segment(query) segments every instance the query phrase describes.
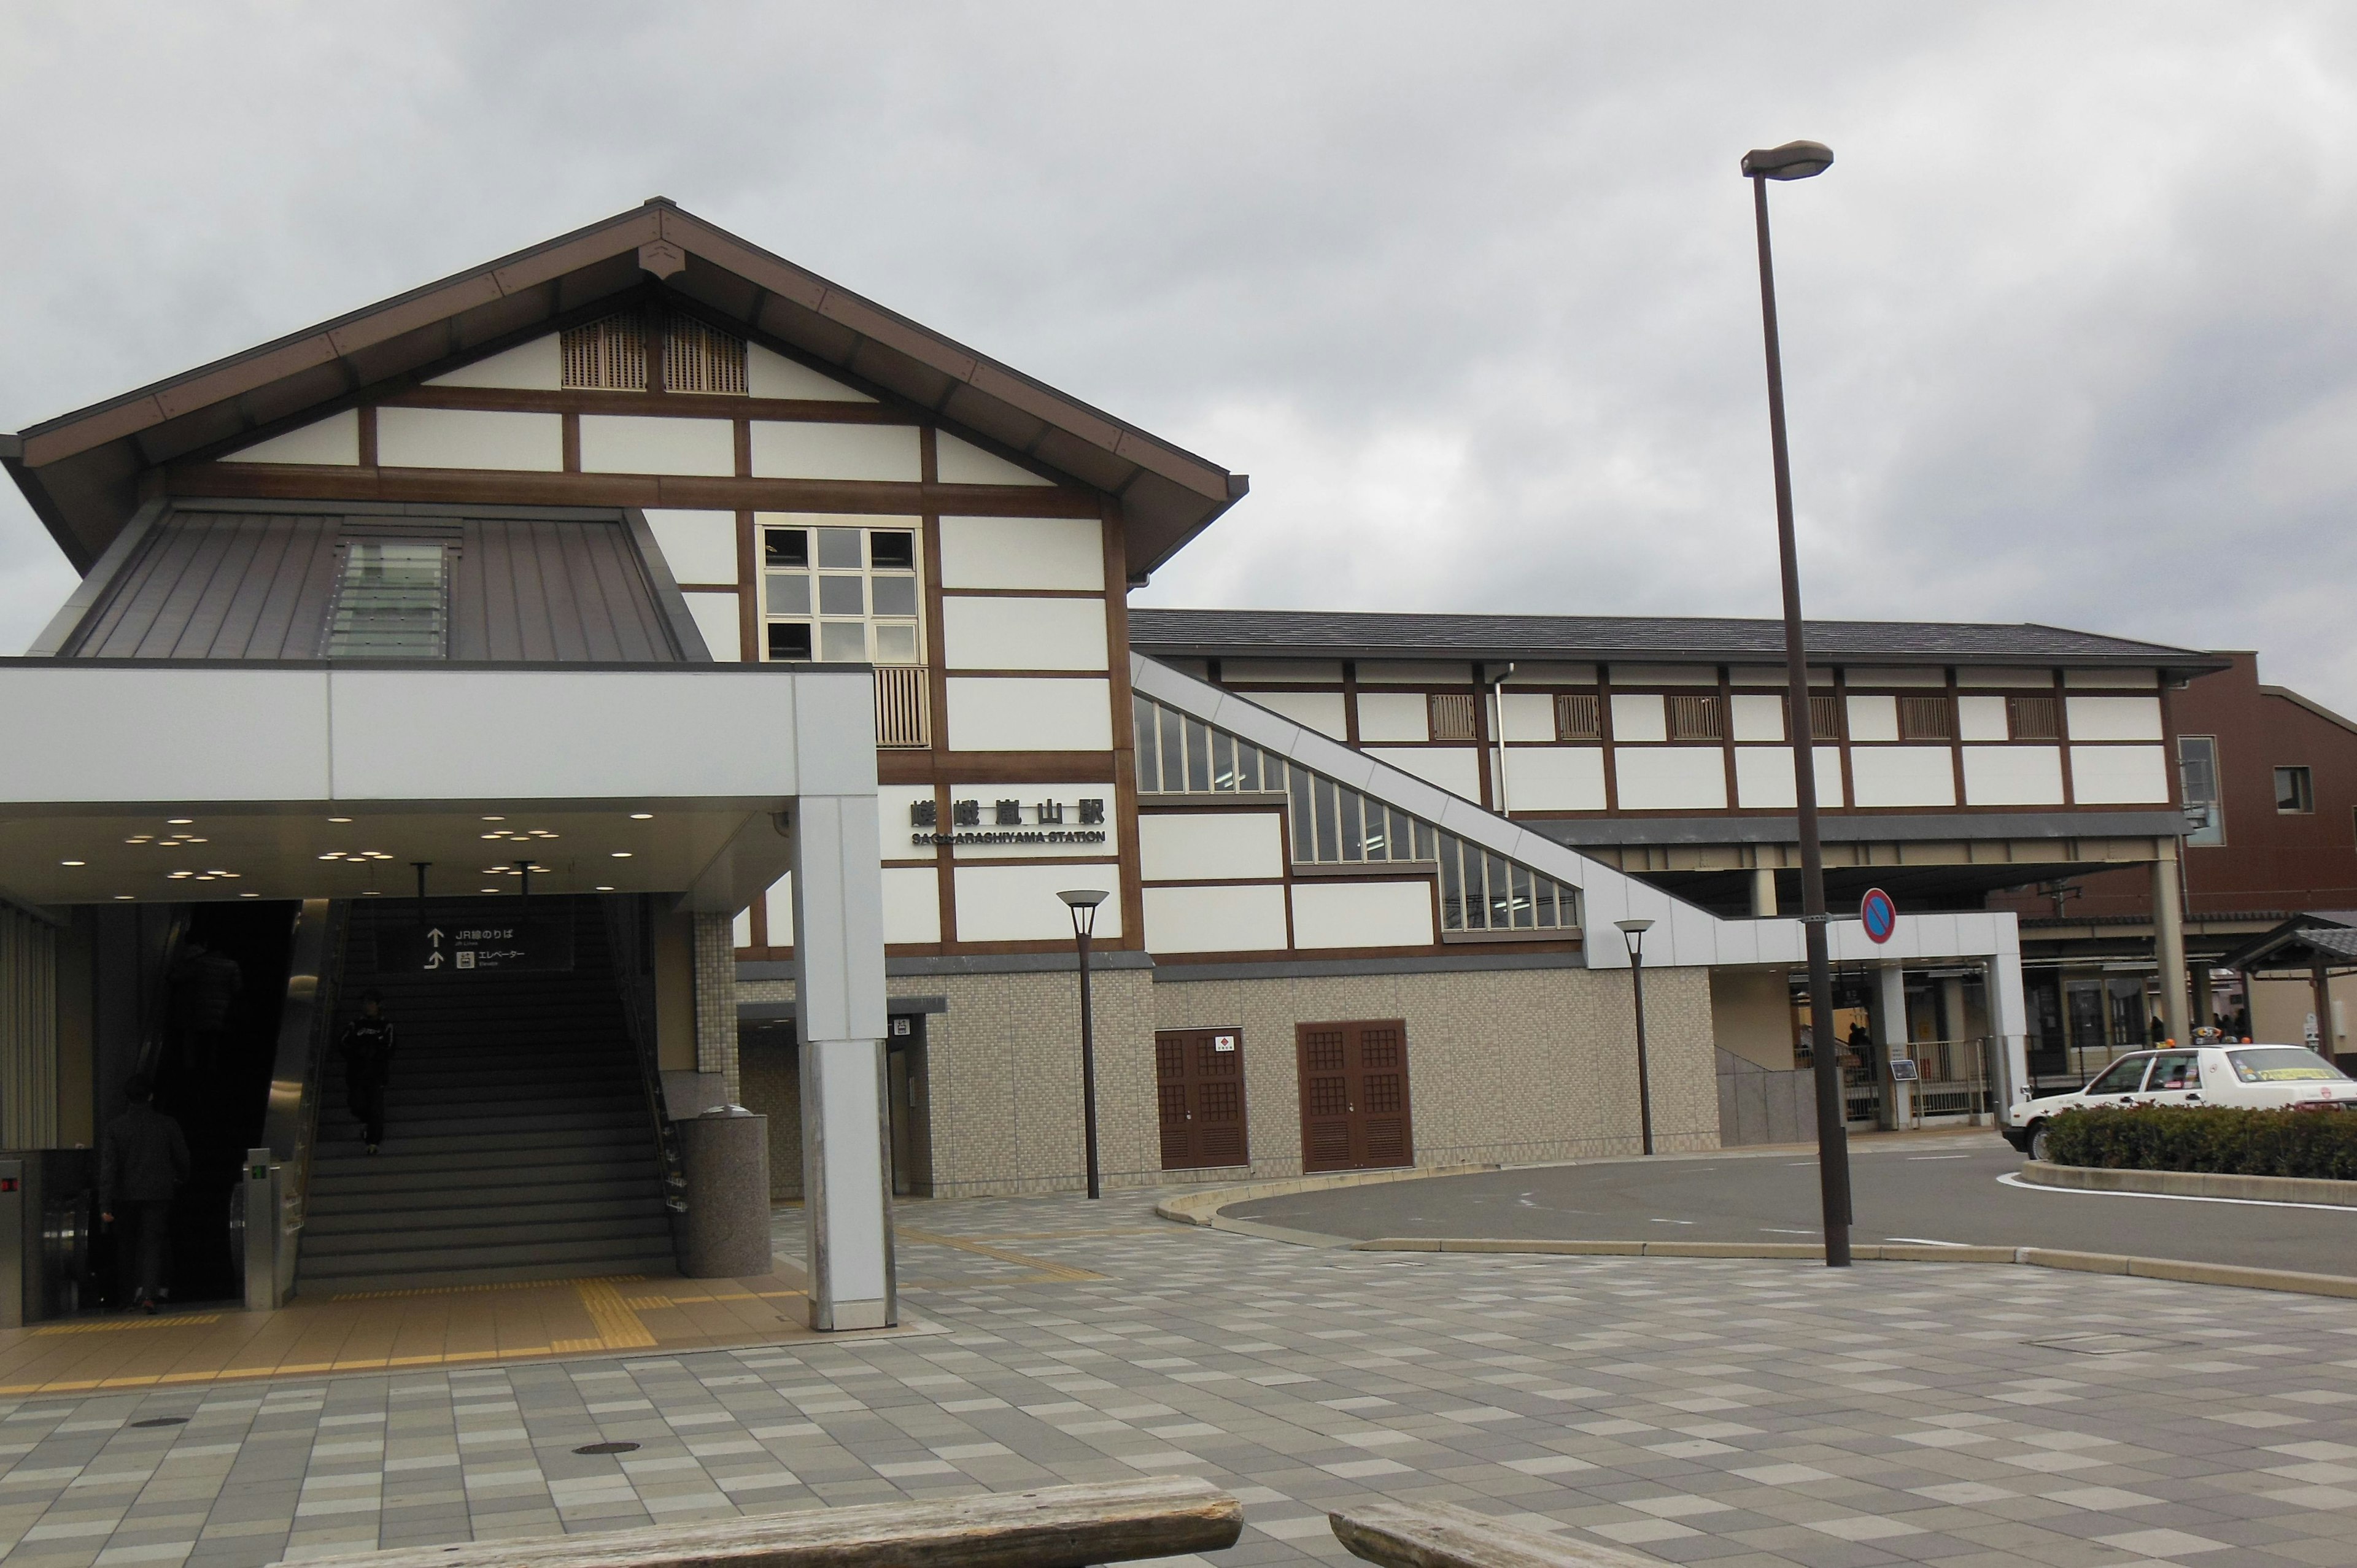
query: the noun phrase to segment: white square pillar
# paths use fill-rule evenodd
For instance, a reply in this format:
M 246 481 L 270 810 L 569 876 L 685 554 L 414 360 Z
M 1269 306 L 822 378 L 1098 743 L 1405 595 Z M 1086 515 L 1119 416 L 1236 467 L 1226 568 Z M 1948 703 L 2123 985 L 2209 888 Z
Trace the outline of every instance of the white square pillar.
M 883 1056 L 887 1022 L 877 803 L 872 794 L 797 797 L 792 820 L 792 894 L 801 1079 L 810 1326 L 821 1331 L 876 1327 L 898 1322 Z
M 1987 960 L 1986 992 L 1992 1087 L 1998 1110 L 2030 1098 L 2030 1084 L 2026 1048 L 2026 1001 L 2018 952 L 2006 951 Z
M 1878 1119 L 1884 1129 L 1904 1129 L 1913 1118 L 1913 1085 L 1895 1080 L 1889 1063 L 1909 1056 L 1909 1038 L 1903 965 L 1894 961 L 1876 964 L 1871 1010 L 1878 1057 L 1871 1064 L 1883 1098 Z

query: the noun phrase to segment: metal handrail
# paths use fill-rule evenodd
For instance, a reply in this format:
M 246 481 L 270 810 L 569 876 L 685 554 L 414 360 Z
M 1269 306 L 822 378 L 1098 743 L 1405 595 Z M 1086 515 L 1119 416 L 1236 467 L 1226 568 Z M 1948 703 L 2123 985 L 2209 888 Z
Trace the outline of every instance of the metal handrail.
M 649 929 L 640 899 L 601 896 L 600 901 L 627 1031 L 641 1074 L 642 1087 L 653 1122 L 667 1210 L 676 1218 L 687 1212 L 687 1186 L 679 1135 L 669 1112 L 661 1072 L 647 937 Z
M 290 942 L 287 987 L 281 1016 L 262 1143 L 285 1169 L 281 1222 L 286 1240 L 282 1273 L 292 1272 L 296 1238 L 303 1228 L 326 1053 L 330 1047 L 348 909 L 340 901 L 317 898 L 303 901 L 295 918 Z

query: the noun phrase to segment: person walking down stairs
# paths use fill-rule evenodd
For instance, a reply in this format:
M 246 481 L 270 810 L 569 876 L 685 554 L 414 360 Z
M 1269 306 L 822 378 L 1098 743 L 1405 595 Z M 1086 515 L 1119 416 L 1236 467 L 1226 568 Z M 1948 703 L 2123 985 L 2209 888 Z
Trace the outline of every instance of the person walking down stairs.
M 363 1015 L 347 1025 L 338 1045 L 344 1060 L 349 1109 L 355 1120 L 363 1123 L 367 1153 L 376 1155 L 385 1136 L 386 1094 L 395 1042 L 393 1023 L 383 1015 L 382 993 L 372 990 L 363 996 Z

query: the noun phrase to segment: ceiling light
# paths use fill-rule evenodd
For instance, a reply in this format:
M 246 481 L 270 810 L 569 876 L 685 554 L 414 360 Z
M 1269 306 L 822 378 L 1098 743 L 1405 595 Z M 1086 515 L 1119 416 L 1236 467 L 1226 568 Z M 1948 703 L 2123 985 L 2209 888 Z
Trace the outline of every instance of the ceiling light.
M 610 852 L 613 858 L 630 858 L 633 852 L 623 851 Z
M 238 896 L 243 898 L 258 898 L 262 896 L 255 892 L 249 891 L 240 893 Z
M 127 893 L 113 896 L 116 901 L 131 901 L 135 896 Z
M 634 812 L 630 814 L 630 820 L 639 821 L 651 820 L 653 814 L 650 812 Z
M 481 821 L 497 822 L 505 821 L 504 816 L 493 815 L 487 815 L 480 818 Z
M 207 838 L 197 836 L 186 836 L 183 841 L 189 843 L 204 843 L 210 842 Z
M 62 866 L 72 867 L 80 867 L 85 865 L 87 862 L 77 859 L 67 859 L 59 863 Z
M 598 885 L 594 890 L 600 892 L 611 892 L 616 890 L 613 886 L 607 885 Z
M 365 897 L 375 897 L 380 896 L 379 890 L 373 889 L 367 889 L 362 892 L 361 896 Z
M 330 851 L 319 854 L 317 858 L 322 861 L 334 861 L 341 858 L 343 852 L 338 851 Z
M 487 894 L 498 893 L 499 889 L 494 886 L 486 886 L 479 889 L 479 892 Z
M 167 825 L 178 826 L 193 825 L 193 819 L 167 819 Z
M 185 879 L 195 874 L 186 870 L 177 870 L 167 874 L 168 879 Z
M 152 835 L 138 835 L 123 841 L 127 844 L 144 844 L 151 842 Z
M 350 817 L 338 816 L 326 819 L 332 823 L 346 824 L 351 823 L 355 820 Z

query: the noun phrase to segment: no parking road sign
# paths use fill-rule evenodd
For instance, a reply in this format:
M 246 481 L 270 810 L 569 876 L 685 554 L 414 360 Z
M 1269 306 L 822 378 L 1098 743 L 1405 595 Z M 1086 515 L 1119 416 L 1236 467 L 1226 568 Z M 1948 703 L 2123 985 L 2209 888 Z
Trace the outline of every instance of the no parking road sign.
M 1878 888 L 1870 888 L 1863 897 L 1860 906 L 1860 918 L 1867 938 L 1878 945 L 1887 943 L 1895 932 L 1897 915 L 1894 902 L 1887 893 Z

